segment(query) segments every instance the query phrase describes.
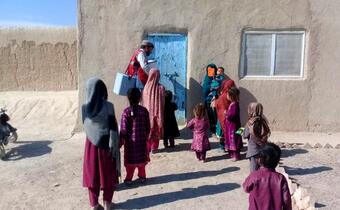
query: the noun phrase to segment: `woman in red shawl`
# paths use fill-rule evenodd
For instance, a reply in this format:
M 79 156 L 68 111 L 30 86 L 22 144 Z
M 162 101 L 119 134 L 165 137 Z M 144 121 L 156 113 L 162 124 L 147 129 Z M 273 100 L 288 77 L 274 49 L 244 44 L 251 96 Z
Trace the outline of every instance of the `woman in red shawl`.
M 148 79 L 143 91 L 142 105 L 149 111 L 149 115 L 151 128 L 149 136 L 149 142 L 150 146 L 149 147 L 152 152 L 158 149 L 160 139 L 163 135 L 163 126 L 165 98 L 165 88 L 159 84 L 160 76 L 160 71 L 154 68 L 150 70 Z
M 231 102 L 228 100 L 227 95 L 228 91 L 231 87 L 235 87 L 235 84 L 233 80 L 224 80 L 221 87 L 220 96 L 215 101 L 215 107 L 217 115 L 218 120 L 220 125 L 220 132 L 217 132 L 217 134 L 220 138 L 220 147 L 223 151 L 224 149 L 224 134 L 225 125 L 224 121 L 225 117 L 225 111 L 228 110 L 229 106 Z

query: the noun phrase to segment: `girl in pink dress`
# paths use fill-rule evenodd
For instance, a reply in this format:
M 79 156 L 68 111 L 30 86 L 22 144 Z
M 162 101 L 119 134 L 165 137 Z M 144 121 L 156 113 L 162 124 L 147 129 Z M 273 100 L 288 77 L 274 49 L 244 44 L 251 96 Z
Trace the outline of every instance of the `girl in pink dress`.
M 196 156 L 199 161 L 201 161 L 205 162 L 206 158 L 206 151 L 210 150 L 209 133 L 209 128 L 210 128 L 208 119 L 206 119 L 206 110 L 205 106 L 201 103 L 197 105 L 196 105 L 193 111 L 195 118 L 194 118 L 187 123 L 187 127 L 192 130 L 193 130 L 193 141 L 190 149 L 196 152 Z

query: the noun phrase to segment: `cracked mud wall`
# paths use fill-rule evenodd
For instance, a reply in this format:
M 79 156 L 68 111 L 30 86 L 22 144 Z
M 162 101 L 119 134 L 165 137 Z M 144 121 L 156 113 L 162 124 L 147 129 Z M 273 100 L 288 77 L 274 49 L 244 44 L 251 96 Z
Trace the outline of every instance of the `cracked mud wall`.
M 25 29 L 21 28 L 16 29 L 10 28 L 8 29 L 0 28 L 0 91 L 49 91 L 76 90 L 78 81 L 77 60 L 77 37 L 75 28 L 48 28 L 44 29 L 40 28 Z

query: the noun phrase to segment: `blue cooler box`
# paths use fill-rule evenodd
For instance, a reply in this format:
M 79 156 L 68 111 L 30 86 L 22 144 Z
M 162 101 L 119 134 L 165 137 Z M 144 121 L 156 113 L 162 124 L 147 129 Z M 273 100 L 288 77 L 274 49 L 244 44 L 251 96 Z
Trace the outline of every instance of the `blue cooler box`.
M 134 88 L 136 84 L 136 79 L 137 78 L 133 77 L 132 78 L 125 74 L 121 73 L 117 73 L 116 76 L 113 91 L 114 93 L 119 95 L 126 96 L 128 91 L 130 88 Z

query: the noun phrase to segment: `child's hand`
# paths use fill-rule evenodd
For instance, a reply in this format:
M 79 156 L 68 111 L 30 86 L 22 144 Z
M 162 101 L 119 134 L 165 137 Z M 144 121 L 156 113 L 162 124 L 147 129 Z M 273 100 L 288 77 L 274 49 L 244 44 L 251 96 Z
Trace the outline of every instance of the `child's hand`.
M 120 142 L 118 143 L 120 143 L 119 147 L 121 148 L 125 143 L 125 139 L 124 138 L 120 138 Z
M 215 108 L 216 104 L 215 99 L 214 97 L 210 105 L 211 108 Z

